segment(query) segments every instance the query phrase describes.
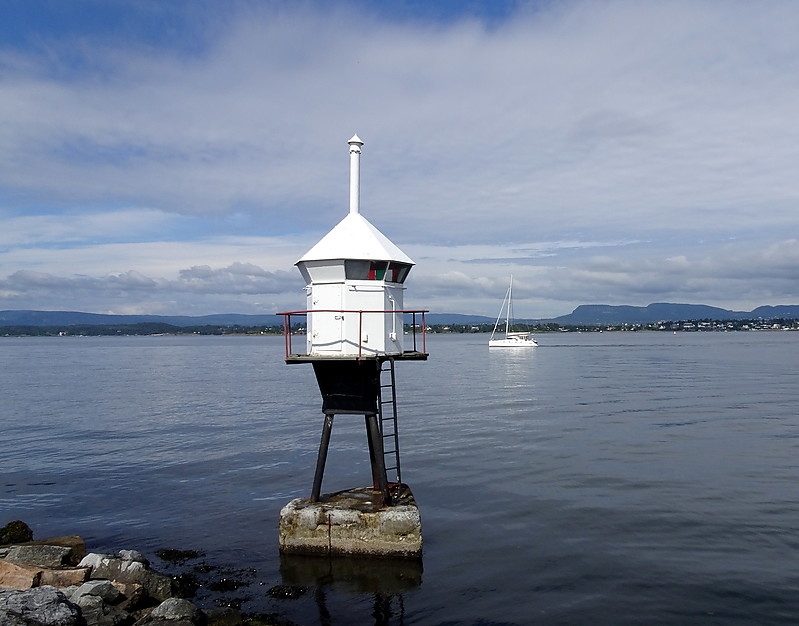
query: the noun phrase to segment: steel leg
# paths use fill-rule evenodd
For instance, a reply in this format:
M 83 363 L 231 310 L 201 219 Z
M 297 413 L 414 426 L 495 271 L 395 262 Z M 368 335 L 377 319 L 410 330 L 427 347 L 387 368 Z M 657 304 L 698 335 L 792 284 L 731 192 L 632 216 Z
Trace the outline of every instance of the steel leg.
M 333 423 L 334 414 L 326 414 L 325 417 L 318 456 L 310 502 L 315 502 L 319 501 L 323 476 Z
M 391 504 L 391 497 L 388 488 L 388 484 L 384 458 L 384 453 L 381 434 L 377 420 L 377 415 L 373 414 L 367 414 L 366 418 L 367 434 L 369 442 L 370 458 L 372 469 L 373 481 L 376 477 L 374 488 L 379 490 L 382 494 L 384 503 L 387 506 Z

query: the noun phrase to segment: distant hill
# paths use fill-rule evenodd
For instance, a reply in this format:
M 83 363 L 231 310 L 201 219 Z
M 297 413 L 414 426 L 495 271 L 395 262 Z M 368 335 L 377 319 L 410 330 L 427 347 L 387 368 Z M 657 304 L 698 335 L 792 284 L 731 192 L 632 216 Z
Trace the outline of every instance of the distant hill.
M 778 318 L 799 319 L 799 305 L 761 306 L 750 312 L 734 311 L 705 305 L 660 303 L 654 303 L 645 307 L 602 305 L 580 305 L 570 314 L 546 320 L 516 320 L 520 322 L 550 322 L 562 325 L 596 325 L 630 323 L 651 323 L 661 321 L 678 321 L 707 319 L 718 320 L 765 319 Z M 198 316 L 114 315 L 67 311 L 0 310 L 0 326 L 59 326 L 158 323 L 163 323 L 181 327 L 210 325 L 219 326 L 274 326 L 283 324 L 282 316 L 274 315 L 219 314 Z M 427 313 L 425 317 L 426 324 L 439 325 L 461 324 L 466 325 L 493 324 L 495 319 L 484 316 L 449 313 Z M 297 317 L 295 321 L 299 322 L 303 318 Z M 406 321 L 410 322 L 410 315 Z
M 735 311 L 704 305 L 663 303 L 654 303 L 645 307 L 600 305 L 580 305 L 570 314 L 547 320 L 562 325 L 595 325 L 629 323 L 652 323 L 662 321 L 676 321 L 709 319 L 716 320 L 735 320 L 765 318 L 799 318 L 799 305 L 761 306 L 750 312 Z
M 445 325 L 452 324 L 471 325 L 475 325 L 491 323 L 492 325 L 495 321 L 495 318 L 484 317 L 486 316 L 445 313 L 426 313 L 425 318 L 426 324 Z

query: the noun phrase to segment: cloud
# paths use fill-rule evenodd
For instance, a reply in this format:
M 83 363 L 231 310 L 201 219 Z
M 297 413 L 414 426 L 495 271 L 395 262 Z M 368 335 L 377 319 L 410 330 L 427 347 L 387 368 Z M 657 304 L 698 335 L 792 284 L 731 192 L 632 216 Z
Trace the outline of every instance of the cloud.
M 0 278 L 17 276 L 0 306 L 26 302 L 18 278 L 31 271 L 78 281 L 77 275 L 96 278 L 78 289 L 92 306 L 127 307 L 125 280 L 115 290 L 110 276 L 142 275 L 159 298 L 174 289 L 175 307 L 252 306 L 259 288 L 299 307 L 292 263 L 345 214 L 348 192 L 346 140 L 355 131 L 366 141 L 362 165 L 362 208 L 371 221 L 417 261 L 407 297 L 425 308 L 491 313 L 511 273 L 533 316 L 557 315 L 582 302 L 648 304 L 647 299 L 753 305 L 796 299 L 795 249 L 785 238 L 797 230 L 797 178 L 799 41 L 793 32 L 799 7 L 789 0 L 764 3 L 673 0 L 666 2 L 536 2 L 485 20 L 472 15 L 408 18 L 349 4 L 203 3 L 190 15 L 164 9 L 180 35 L 172 45 L 151 28 L 159 20 L 138 14 L 138 38 L 110 37 L 109 31 L 56 34 L 35 46 L 0 46 Z M 47 302 L 44 286 L 32 302 Z

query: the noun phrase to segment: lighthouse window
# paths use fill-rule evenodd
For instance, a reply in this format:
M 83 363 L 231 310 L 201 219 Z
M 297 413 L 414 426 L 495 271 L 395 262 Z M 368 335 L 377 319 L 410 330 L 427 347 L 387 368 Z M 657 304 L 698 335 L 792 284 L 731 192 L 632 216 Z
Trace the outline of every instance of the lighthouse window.
M 369 279 L 370 269 L 370 261 L 366 260 L 357 260 L 347 259 L 345 262 L 345 273 L 346 279 L 355 280 L 365 280 Z
M 389 263 L 386 261 L 372 261 L 370 267 L 368 277 L 369 280 L 384 280 L 387 268 Z
M 405 280 L 411 267 L 410 264 L 393 261 L 375 261 L 348 259 L 345 262 L 345 278 L 351 280 L 371 280 L 398 283 L 403 283 Z
M 405 263 L 391 262 L 389 265 L 389 275 L 386 279 L 388 282 L 403 283 L 407 276 L 411 266 Z

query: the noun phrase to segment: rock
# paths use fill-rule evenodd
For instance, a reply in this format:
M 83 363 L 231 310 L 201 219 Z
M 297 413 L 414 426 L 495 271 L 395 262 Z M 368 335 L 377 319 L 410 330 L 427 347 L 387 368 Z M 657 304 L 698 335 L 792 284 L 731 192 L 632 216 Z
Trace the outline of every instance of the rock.
M 221 608 L 215 608 L 207 609 L 203 611 L 206 617 L 207 626 L 239 626 L 242 622 L 242 617 L 239 610 L 229 607 L 223 607 Z
M 166 600 L 153 610 L 150 614 L 151 618 L 160 618 L 170 620 L 187 620 L 194 623 L 199 619 L 201 614 L 198 608 L 194 604 L 187 600 L 179 598 L 171 598 Z
M 71 600 L 75 603 L 80 605 L 80 601 L 83 597 L 90 596 L 100 597 L 103 602 L 112 604 L 120 600 L 121 592 L 109 580 L 91 580 L 81 585 L 71 596 Z
M 126 560 L 116 557 L 91 553 L 84 557 L 79 566 L 92 568 L 91 579 L 106 579 L 126 583 L 133 583 L 141 585 L 150 596 L 160 601 L 167 599 L 172 595 L 172 582 L 171 578 L 148 568 L 146 564 L 140 561 Z
M 16 590 L 0 590 L 0 623 L 4 626 L 81 626 L 85 623 L 78 608 L 67 599 L 65 595 L 53 587 L 46 586 L 24 591 Z
M 71 555 L 72 549 L 68 547 L 38 544 L 27 544 L 11 547 L 5 558 L 8 561 L 19 564 L 35 565 L 40 567 L 53 568 L 60 567 L 68 563 Z
M 5 558 L 15 547 L 26 546 L 59 546 L 65 548 L 71 548 L 65 564 L 76 566 L 85 554 L 85 542 L 80 536 L 74 535 L 70 535 L 42 540 L 29 541 L 25 542 L 13 542 L 13 545 L 0 550 L 0 558 Z
M 64 588 L 83 584 L 89 579 L 90 571 L 88 568 L 67 568 L 65 569 L 46 569 L 42 570 L 41 577 L 39 581 L 40 586 L 50 585 L 59 588 Z
M 129 614 L 117 607 L 105 603 L 100 596 L 90 595 L 86 595 L 81 597 L 76 604 L 80 609 L 82 615 L 88 626 L 117 626 L 129 622 Z
M 92 626 L 115 626 L 129 619 L 128 612 L 116 605 L 124 598 L 119 590 L 109 580 L 90 580 L 79 587 L 71 596 L 71 601 L 79 606 L 86 622 Z
M 149 561 L 139 552 L 135 550 L 120 550 L 118 554 L 119 558 L 126 561 L 130 561 L 141 562 L 146 566 L 150 565 Z
M 124 598 L 119 604 L 119 608 L 129 612 L 134 612 L 151 605 L 151 600 L 145 589 L 141 585 L 134 583 L 121 583 L 116 581 L 112 581 L 113 586 L 118 589 Z
M 93 569 L 100 567 L 104 559 L 114 559 L 113 555 L 96 553 L 89 553 L 82 558 L 78 565 L 80 567 L 87 567 Z
M 38 586 L 42 575 L 42 569 L 23 565 L 18 565 L 4 560 L 0 560 L 0 588 L 16 589 L 21 590 L 27 589 Z
M 28 542 L 33 539 L 33 532 L 27 524 L 19 520 L 10 522 L 0 529 L 0 545 L 7 544 Z
M 134 626 L 197 626 L 207 624 L 205 614 L 193 604 L 187 600 L 178 598 L 170 598 L 162 603 L 146 616 L 136 622 Z

